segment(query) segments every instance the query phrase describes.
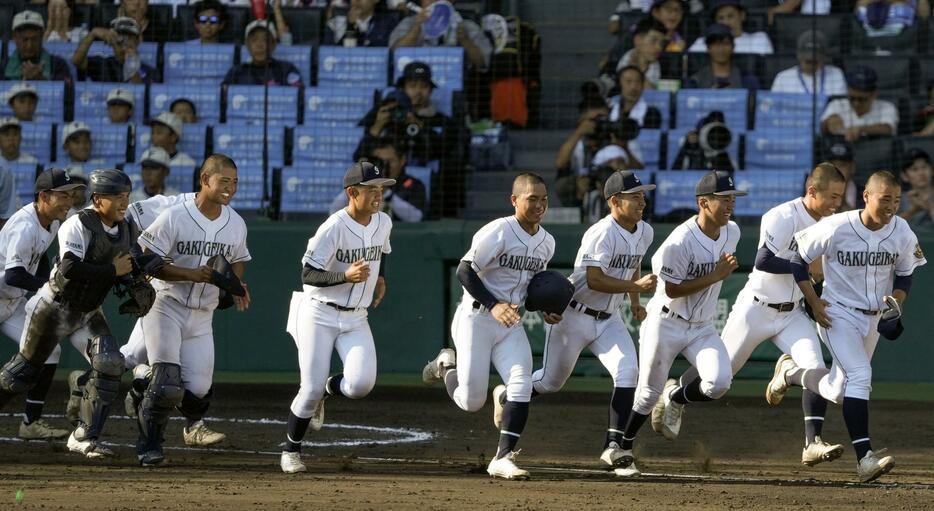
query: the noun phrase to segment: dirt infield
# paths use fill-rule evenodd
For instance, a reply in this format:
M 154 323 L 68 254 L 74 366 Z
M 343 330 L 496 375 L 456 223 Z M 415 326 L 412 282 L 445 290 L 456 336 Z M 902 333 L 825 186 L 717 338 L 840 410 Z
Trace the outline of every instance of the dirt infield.
M 277 454 L 285 432 L 284 421 L 295 387 L 287 385 L 218 385 L 211 415 L 219 418 L 211 424 L 229 436 L 215 451 L 183 450 L 180 421 L 173 421 L 167 434 L 167 465 L 154 469 L 137 468 L 132 448 L 136 426 L 117 416 L 107 425 L 106 438 L 117 446 L 119 458 L 100 463 L 65 452 L 63 443 L 14 442 L 21 401 L 9 405 L 0 420 L 0 509 L 382 509 L 653 509 L 934 509 L 934 415 L 930 403 L 886 401 L 872 402 L 872 435 L 875 447 L 887 446 L 898 461 L 895 470 L 874 485 L 857 485 L 852 451 L 836 462 L 809 469 L 798 464 L 803 436 L 798 401 L 790 397 L 778 408 L 769 408 L 762 399 L 732 398 L 687 409 L 681 440 L 670 443 L 646 428 L 637 448 L 638 466 L 648 474 L 638 479 L 620 480 L 601 470 L 598 463 L 606 417 L 605 396 L 595 393 L 567 393 L 536 398 L 522 443 L 521 466 L 532 471 L 532 482 L 490 481 L 484 466 L 495 449 L 497 435 L 492 426 L 490 406 L 474 415 L 459 411 L 439 388 L 379 387 L 364 401 L 330 400 L 327 405 L 328 427 L 305 438 L 316 444 L 304 450 L 309 473 L 289 476 L 280 473 Z M 824 439 L 847 443 L 839 408 L 830 406 Z M 61 413 L 64 392 L 57 383 L 48 414 Z

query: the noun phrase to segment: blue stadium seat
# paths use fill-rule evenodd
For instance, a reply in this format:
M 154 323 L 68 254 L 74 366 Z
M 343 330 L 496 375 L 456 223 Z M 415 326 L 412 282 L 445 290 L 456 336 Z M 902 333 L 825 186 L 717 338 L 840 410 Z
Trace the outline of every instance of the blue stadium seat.
M 300 89 L 293 87 L 266 87 L 259 85 L 230 85 L 227 90 L 226 119 L 228 123 L 262 124 L 264 117 L 264 102 L 267 106 L 266 110 L 269 126 L 294 126 L 298 123 L 299 111 L 298 105 Z M 268 102 L 264 101 L 268 90 Z
M 815 97 L 809 94 L 787 93 L 764 91 L 759 91 L 756 95 L 755 124 L 757 130 L 769 129 L 798 130 L 808 130 L 813 126 L 816 132 L 820 124 L 819 120 L 827 101 L 827 97 L 820 95 Z M 816 118 L 817 122 L 812 124 L 812 120 Z M 817 110 L 812 110 L 815 106 Z
M 793 199 L 802 195 L 806 173 L 804 169 L 797 168 L 793 169 L 773 170 L 750 170 L 734 173 L 737 189 L 749 192 L 748 196 L 738 198 L 734 212 L 736 216 L 746 216 L 755 217 L 760 216 L 776 205 Z
M 300 72 L 303 83 L 308 84 L 311 78 L 312 54 L 312 47 L 307 45 L 280 45 L 276 46 L 273 56 L 276 59 L 294 64 Z M 246 46 L 242 45 L 240 50 L 241 60 L 242 63 L 250 62 L 252 58 Z
M 9 165 L 9 169 L 13 175 L 15 189 L 21 205 L 24 205 L 34 201 L 35 191 L 35 183 L 38 169 L 41 167 L 37 164 L 25 163 L 14 163 Z
M 262 167 L 258 165 L 242 165 L 238 164 L 238 186 L 237 191 L 230 205 L 241 213 L 247 211 L 255 211 L 261 209 L 263 205 L 264 176 Z
M 813 163 L 813 137 L 808 134 L 808 130 L 758 130 L 746 134 L 745 155 L 745 169 L 797 169 L 806 170 L 811 168 Z
M 32 123 L 21 123 L 22 128 L 21 133 L 22 139 L 20 149 L 24 152 L 31 154 L 37 158 L 40 162 L 48 162 L 52 160 L 55 153 L 52 146 L 54 124 L 50 123 L 44 123 L 34 122 Z
M 667 136 L 667 153 L 668 167 L 669 169 L 673 167 L 674 160 L 677 156 L 680 149 L 683 144 L 687 134 L 692 129 L 680 129 L 669 132 Z M 735 168 L 739 168 L 739 139 L 743 134 L 734 130 L 730 146 L 727 148 L 727 152 Z
M 139 55 L 142 62 L 154 68 L 158 67 L 158 42 L 140 42 L 138 49 Z M 89 57 L 98 56 L 108 57 L 113 55 L 113 50 L 111 46 L 102 41 L 94 41 L 91 45 L 88 54 Z M 74 49 L 78 45 L 72 45 L 72 54 L 74 53 Z M 67 62 L 71 60 L 71 54 L 66 58 Z M 42 43 L 44 47 L 48 43 Z
M 182 137 L 177 147 L 181 151 L 186 153 L 192 157 L 195 161 L 199 161 L 203 160 L 206 154 L 207 132 L 208 126 L 202 122 L 195 124 L 184 124 Z M 135 149 L 135 161 L 138 162 L 143 152 L 151 146 L 151 128 L 148 126 L 138 126 L 137 129 Z
M 175 42 L 166 43 L 163 50 L 164 56 L 164 79 L 165 83 L 204 85 L 210 84 L 219 85 L 234 63 L 235 45 L 231 44 L 216 44 L 206 45 Z
M 360 89 L 329 87 L 310 87 L 305 89 L 305 106 L 306 110 L 304 122 L 305 126 L 322 127 L 354 127 L 373 106 L 373 91 L 368 89 Z
M 39 95 L 39 99 L 34 118 L 34 122 L 42 122 L 61 123 L 64 118 L 64 102 L 65 88 L 63 82 L 41 81 L 29 81 L 31 85 L 35 86 Z M 2 81 L 0 87 L 0 116 L 11 116 L 12 112 L 5 96 L 11 88 L 19 82 L 15 81 Z
M 143 123 L 145 110 L 145 85 L 139 84 L 109 83 L 84 81 L 75 83 L 74 119 L 94 119 L 98 120 L 102 118 L 102 111 L 106 111 L 106 99 L 111 90 L 119 87 L 130 90 L 133 94 L 135 102 L 131 122 L 138 125 Z
M 325 169 L 309 169 L 302 167 L 287 167 L 282 169 L 281 211 L 285 213 L 327 213 L 329 205 L 342 188 L 342 178 L 347 168 L 336 166 Z
M 91 129 L 91 160 L 101 160 L 107 162 L 116 162 L 121 163 L 127 161 L 129 127 L 124 125 L 105 124 L 100 121 L 92 122 L 86 119 L 85 121 Z M 57 141 L 65 140 L 62 136 L 64 125 L 59 125 Z M 64 154 L 59 149 L 59 155 Z M 59 159 L 63 159 L 60 155 Z
M 258 129 L 254 126 L 238 125 L 218 125 L 213 128 L 213 151 L 229 155 L 240 166 L 262 165 L 263 141 L 263 130 Z M 268 131 L 268 152 L 270 168 L 281 166 L 284 160 L 284 128 L 276 128 L 270 127 Z
M 748 90 L 744 89 L 683 89 L 677 93 L 676 112 L 676 128 L 695 128 L 698 120 L 713 111 L 719 111 L 723 112 L 728 127 L 735 132 L 744 132 L 747 127 Z
M 220 122 L 221 105 L 220 98 L 220 85 L 213 85 L 151 84 L 150 89 L 150 113 L 153 118 L 160 113 L 169 109 L 173 101 L 180 98 L 186 98 L 195 104 L 199 122 L 214 124 Z
M 166 186 L 176 189 L 183 193 L 193 191 L 193 178 L 195 170 L 194 167 L 183 166 L 171 167 L 170 172 L 166 179 Z M 141 165 L 138 163 L 125 163 L 123 167 L 124 172 L 130 177 L 133 183 L 133 189 L 135 190 L 142 186 L 141 175 Z
M 657 186 L 654 197 L 654 212 L 655 216 L 668 214 L 679 209 L 697 209 L 695 191 L 695 186 L 699 180 L 708 171 L 690 171 L 655 171 L 655 182 Z
M 388 48 L 346 48 L 334 46 L 323 46 L 318 49 L 318 73 L 317 78 L 319 86 L 331 86 L 350 87 L 370 90 L 385 87 L 388 83 L 389 53 Z
M 643 91 L 642 97 L 648 106 L 652 106 L 656 108 L 660 111 L 662 117 L 661 130 L 667 130 L 670 126 L 671 93 L 668 91 L 647 89 Z
M 336 166 L 345 166 L 352 162 L 352 155 L 363 135 L 363 128 L 351 128 L 317 129 L 313 127 L 305 126 L 294 129 L 293 160 L 293 166 L 303 166 L 305 162 L 318 160 L 334 162 Z
M 660 168 L 660 164 L 663 160 L 662 149 L 662 138 L 663 134 L 662 130 L 655 130 L 641 129 L 636 140 L 643 158 L 642 162 L 647 169 L 652 170 L 656 170 Z
M 424 62 L 431 67 L 433 81 L 440 87 L 444 87 L 453 90 L 463 90 L 464 74 L 464 52 L 462 47 L 406 47 L 396 49 L 393 54 L 394 64 L 393 80 L 395 81 L 401 74 L 405 66 L 411 62 L 416 61 Z

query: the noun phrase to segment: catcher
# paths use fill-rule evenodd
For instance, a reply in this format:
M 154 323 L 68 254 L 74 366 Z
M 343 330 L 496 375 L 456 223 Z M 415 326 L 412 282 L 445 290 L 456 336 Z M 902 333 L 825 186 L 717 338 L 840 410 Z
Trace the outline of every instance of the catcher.
M 125 219 L 131 180 L 121 171 L 101 168 L 90 173 L 91 206 L 66 220 L 58 232 L 60 259 L 50 279 L 28 303 L 20 351 L 0 371 L 0 384 L 5 400 L 32 387 L 42 367 L 63 337 L 69 336 L 76 347 L 82 346 L 91 367 L 80 405 L 78 425 L 66 443 L 69 449 L 91 458 L 111 457 L 114 453 L 97 442 L 117 394 L 123 369 L 123 358 L 100 307 L 113 287 L 118 286 L 131 297 L 120 309 L 143 316 L 150 307 L 154 293 L 145 278 L 146 272 L 154 272 L 162 262 L 157 258 L 147 258 L 134 249 L 137 233 Z

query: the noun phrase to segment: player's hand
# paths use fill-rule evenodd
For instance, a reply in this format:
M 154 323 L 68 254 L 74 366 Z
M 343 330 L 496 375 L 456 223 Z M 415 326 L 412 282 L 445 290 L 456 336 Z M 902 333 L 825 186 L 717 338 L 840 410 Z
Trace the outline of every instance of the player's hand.
M 831 328 L 831 319 L 825 310 L 832 305 L 825 300 L 819 299 L 814 303 L 809 302 L 814 320 L 821 326 L 828 329 Z
M 244 296 L 241 297 L 237 296 L 233 296 L 234 303 L 238 311 L 242 312 L 249 308 L 251 301 L 250 294 L 246 283 L 241 280 L 241 285 L 246 292 Z
M 855 126 L 846 129 L 844 136 L 845 140 L 849 142 L 854 142 L 860 139 L 861 135 L 861 127 Z
M 642 322 L 647 316 L 647 312 L 645 308 L 640 304 L 634 304 L 630 306 L 632 317 L 635 321 Z
M 738 267 L 738 263 L 734 255 L 735 254 L 721 254 L 721 257 L 714 270 L 721 280 L 723 280 L 730 276 Z
M 492 317 L 506 327 L 511 327 L 517 324 L 521 319 L 518 313 L 518 305 L 500 302 L 495 305 L 491 311 Z
M 546 323 L 551 325 L 559 323 L 563 319 L 561 315 L 556 313 L 543 313 L 543 318 Z
M 365 281 L 369 276 L 370 269 L 368 263 L 363 260 L 358 260 L 351 264 L 351 265 L 344 273 L 346 281 L 352 283 L 359 283 Z
M 657 284 L 657 276 L 654 274 L 648 274 L 633 282 L 638 289 L 637 290 L 638 293 L 652 293 L 655 291 Z
M 202 266 L 189 270 L 189 279 L 191 282 L 202 283 L 208 283 L 212 282 L 214 269 L 211 266 L 203 265 Z
M 112 46 L 116 45 L 118 34 L 114 30 L 106 28 L 101 27 L 97 27 L 92 30 L 89 34 L 95 39 L 103 41 Z
M 123 254 L 116 256 L 112 261 L 115 271 L 116 276 L 121 276 L 129 274 L 133 270 L 132 261 L 132 257 L 127 253 L 123 253 Z
M 375 308 L 379 306 L 383 299 L 386 291 L 386 285 L 384 276 L 378 277 L 375 285 L 373 301 L 372 302 L 373 307 Z
M 844 124 L 842 119 L 838 114 L 834 114 L 827 118 L 825 122 L 826 129 L 829 133 L 838 135 L 844 134 L 845 130 Z
M 822 265 L 822 258 L 816 258 L 809 266 L 809 272 L 811 276 L 812 281 L 816 283 L 823 282 L 824 278 L 823 270 Z

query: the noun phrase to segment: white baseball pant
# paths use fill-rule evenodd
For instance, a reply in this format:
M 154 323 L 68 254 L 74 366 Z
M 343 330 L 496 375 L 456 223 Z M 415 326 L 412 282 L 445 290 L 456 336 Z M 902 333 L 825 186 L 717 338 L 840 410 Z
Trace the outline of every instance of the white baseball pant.
M 871 392 L 872 371 L 871 360 L 880 335 L 877 330 L 880 314 L 871 316 L 833 302 L 826 310 L 832 322 L 831 328 L 827 329 L 819 327 L 818 332 L 833 357 L 830 372 L 821 379 L 819 385 L 821 395 L 831 402 L 842 403 L 844 397 L 849 397 L 868 400 Z

